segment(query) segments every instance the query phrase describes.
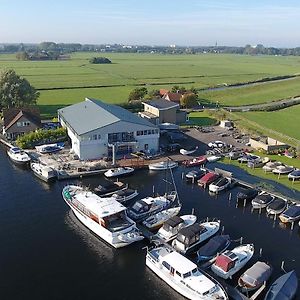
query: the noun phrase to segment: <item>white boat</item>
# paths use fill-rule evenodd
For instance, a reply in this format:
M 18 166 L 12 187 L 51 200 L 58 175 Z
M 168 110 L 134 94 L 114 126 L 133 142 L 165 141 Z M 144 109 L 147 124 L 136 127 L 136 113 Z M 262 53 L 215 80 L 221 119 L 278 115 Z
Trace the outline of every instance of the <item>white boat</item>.
M 56 179 L 57 175 L 55 170 L 50 167 L 47 166 L 40 163 L 34 163 L 33 161 L 30 165 L 31 168 L 34 174 L 39 178 L 44 181 L 48 182 Z
M 220 228 L 220 219 L 215 221 L 211 221 L 200 223 L 196 223 L 190 226 L 180 229 L 177 235 L 176 239 L 174 239 L 172 243 L 172 247 L 177 251 L 183 254 L 194 251 L 202 243 L 207 240 L 218 232 Z
M 225 279 L 231 278 L 232 276 L 245 266 L 248 261 L 250 260 L 254 253 L 254 244 L 244 244 L 246 245 L 241 245 L 237 247 L 232 250 L 226 250 L 223 254 L 219 255 L 214 263 L 211 267 L 211 269 L 216 275 Z
M 214 182 L 209 185 L 209 191 L 215 193 L 217 193 L 226 189 L 227 188 L 231 185 L 231 179 L 224 177 Z
M 196 152 L 198 148 L 198 146 L 194 147 L 196 148 L 190 149 L 183 149 L 185 148 L 180 149 L 180 154 L 184 155 L 188 155 L 192 154 Z
M 134 172 L 134 168 L 128 167 L 120 167 L 116 168 L 110 169 L 104 173 L 104 177 L 105 176 L 108 178 L 118 177 L 128 175 L 133 173 Z
M 153 237 L 156 237 L 166 242 L 168 242 L 174 239 L 177 235 L 180 229 L 187 227 L 194 224 L 198 218 L 194 215 L 184 215 L 179 217 L 175 216 L 167 220 L 159 230 L 155 236 Z
M 177 206 L 179 207 L 168 208 L 170 209 L 163 210 L 155 214 L 150 216 L 145 220 L 143 221 L 143 225 L 148 228 L 148 229 L 153 230 L 160 228 L 164 223 L 165 222 L 172 217 L 177 215 L 179 212 L 181 208 L 181 206 Z
M 29 163 L 31 159 L 30 158 L 28 154 L 23 150 L 17 147 L 11 147 L 7 152 L 7 153 L 10 158 L 14 163 L 24 165 Z
M 55 143 L 53 144 L 47 144 L 35 147 L 38 152 L 42 154 L 46 154 L 53 153 L 57 152 L 63 149 L 64 149 L 64 143 Z
M 288 174 L 288 179 L 291 180 L 300 180 L 300 169 L 297 169 Z
M 129 189 L 124 189 L 126 190 L 121 190 L 114 193 L 112 196 L 116 200 L 121 203 L 124 203 L 131 200 L 132 199 L 138 196 L 139 194 L 137 190 Z
M 128 213 L 131 218 L 135 220 L 141 220 L 145 219 L 150 216 L 170 207 L 174 202 L 177 197 L 177 193 L 174 191 L 171 192 L 166 194 L 162 196 L 152 197 L 147 197 L 137 201 L 129 208 Z
M 72 210 L 78 219 L 89 229 L 106 242 L 116 248 L 124 247 L 134 242 L 142 240 L 143 237 L 138 230 L 135 222 L 128 217 L 126 213 L 126 207 L 124 206 L 113 198 L 101 198 L 90 191 L 86 190 L 82 187 L 74 185 L 69 185 L 64 187 L 62 193 L 63 199 Z
M 220 283 L 211 277 L 209 277 L 198 269 L 197 265 L 182 255 L 171 249 L 164 246 L 161 246 L 147 251 L 146 260 L 146 264 L 152 271 L 172 288 L 187 299 L 198 300 L 210 300 L 214 299 L 227 300 L 229 299 L 226 292 Z
M 272 170 L 272 171 L 274 174 L 283 175 L 291 173 L 293 170 L 294 172 L 294 168 L 290 166 L 280 165 L 282 166 L 279 166 Z
M 149 170 L 153 170 L 157 171 L 161 170 L 165 170 L 174 168 L 178 166 L 178 163 L 173 161 L 167 160 L 169 161 L 164 161 L 156 163 L 149 164 Z
M 282 165 L 282 163 L 280 162 L 275 162 L 277 161 L 274 162 L 270 161 L 266 163 L 262 168 L 265 172 L 271 172 L 278 167 Z
M 221 159 L 223 157 L 216 155 L 210 155 L 212 156 L 207 156 L 207 161 L 210 162 L 215 162 Z

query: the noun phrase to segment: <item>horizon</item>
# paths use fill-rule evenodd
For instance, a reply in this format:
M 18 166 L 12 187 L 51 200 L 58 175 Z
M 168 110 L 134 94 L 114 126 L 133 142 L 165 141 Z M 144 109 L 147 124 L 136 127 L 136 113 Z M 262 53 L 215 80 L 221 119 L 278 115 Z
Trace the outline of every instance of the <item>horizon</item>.
M 295 0 L 274 0 L 254 1 L 244 4 L 242 0 L 232 0 L 228 2 L 224 0 L 217 0 L 213 3 L 194 0 L 188 0 L 184 2 L 179 0 L 167 0 L 162 3 L 158 0 L 142 3 L 136 0 L 129 0 L 125 3 L 121 0 L 113 0 L 109 2 L 92 0 L 87 4 L 77 0 L 73 1 L 67 0 L 62 3 L 56 0 L 39 6 L 35 0 L 29 0 L 25 2 L 17 0 L 13 3 L 4 0 L 0 13 L 0 39 L 3 44 L 21 43 L 30 44 L 42 41 L 53 41 L 57 43 L 76 43 L 97 45 L 101 44 L 156 45 L 166 45 L 211 46 L 217 43 L 223 46 L 243 47 L 247 44 L 253 45 L 262 44 L 267 47 L 288 48 L 294 48 L 300 45 L 300 32 L 296 30 L 300 25 L 300 3 Z

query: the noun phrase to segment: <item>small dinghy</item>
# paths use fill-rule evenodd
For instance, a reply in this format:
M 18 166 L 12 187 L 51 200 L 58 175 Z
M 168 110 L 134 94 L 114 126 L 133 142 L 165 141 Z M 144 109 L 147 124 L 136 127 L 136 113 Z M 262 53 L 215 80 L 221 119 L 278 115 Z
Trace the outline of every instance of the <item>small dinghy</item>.
M 128 167 L 117 167 L 119 168 L 110 169 L 104 173 L 104 177 L 105 176 L 108 178 L 118 177 L 132 174 L 134 172 L 134 168 Z
M 244 201 L 244 200 L 248 201 L 252 200 L 257 196 L 259 192 L 255 189 L 249 188 L 250 189 L 245 189 L 242 191 L 238 192 L 237 196 L 237 200 L 240 201 Z
M 209 191 L 213 193 L 217 193 L 224 190 L 230 186 L 231 184 L 231 180 L 228 178 L 224 177 L 220 179 L 209 185 Z
M 155 230 L 160 228 L 166 221 L 172 217 L 177 216 L 181 208 L 181 206 L 179 206 L 177 207 L 171 208 L 161 211 L 156 214 L 150 216 L 145 220 L 143 221 L 143 225 L 149 229 L 150 230 Z
M 217 255 L 223 253 L 229 246 L 231 242 L 230 237 L 229 235 L 219 235 L 212 237 L 208 242 L 208 243 L 201 247 L 197 252 L 198 262 L 201 262 L 209 260 L 213 258 Z
M 295 170 L 288 174 L 288 179 L 291 180 L 300 180 L 300 169 L 296 169 L 298 170 Z
M 159 230 L 157 234 L 154 236 L 166 242 L 168 242 L 174 239 L 177 235 L 180 229 L 193 225 L 196 222 L 197 218 L 195 215 L 184 215 L 179 217 L 175 216 L 167 220 Z
M 178 163 L 173 161 L 167 160 L 169 161 L 165 161 L 156 163 L 149 164 L 149 170 L 153 170 L 156 171 L 172 169 L 173 168 L 178 167 Z
M 97 186 L 94 190 L 97 194 L 99 197 L 109 196 L 113 194 L 117 191 L 123 190 L 127 189 L 127 185 L 122 182 L 118 181 L 114 182 L 109 181 L 105 181 L 105 182 Z
M 221 159 L 223 157 L 216 155 L 210 155 L 212 156 L 207 156 L 207 158 L 206 158 L 208 162 L 215 162 Z
M 298 288 L 298 279 L 295 271 L 294 270 L 292 271 L 287 273 L 278 278 L 270 287 L 264 299 L 265 300 L 290 300 L 294 299 L 295 296 Z
M 273 202 L 272 202 L 268 205 L 266 209 L 269 216 L 270 215 L 277 215 L 281 213 L 286 209 L 287 205 L 287 201 L 284 199 L 276 197 Z
M 12 147 L 14 148 L 10 148 L 7 152 L 8 155 L 13 162 L 20 165 L 25 165 L 29 163 L 31 159 L 30 158 L 28 154 L 23 150 L 17 147 Z
M 180 154 L 185 155 L 190 155 L 196 152 L 198 148 L 198 146 L 194 147 L 196 148 L 184 149 L 185 148 L 180 149 Z
M 251 201 L 253 209 L 262 209 L 267 207 L 275 198 L 275 197 L 265 192 L 262 192 Z
M 194 170 L 189 172 L 184 176 L 186 177 L 186 181 L 191 182 L 195 182 L 205 175 L 206 174 L 206 170 L 205 169 L 202 169 L 198 170 Z
M 57 152 L 62 150 L 63 148 L 64 150 L 64 143 L 55 143 L 53 144 L 47 144 L 35 147 L 38 152 L 42 154 L 48 154 Z
M 247 292 L 255 290 L 261 287 L 264 283 L 264 282 L 268 281 L 272 273 L 273 269 L 271 266 L 264 262 L 262 262 L 258 261 L 241 275 L 238 280 L 238 284 L 239 286 L 243 292 Z
M 227 250 L 222 254 L 218 256 L 215 262 L 211 267 L 211 269 L 216 275 L 225 279 L 228 279 L 244 267 L 246 264 L 252 257 L 254 253 L 254 244 L 244 244 L 246 245 L 241 245 L 237 247 L 232 250 Z
M 198 185 L 200 186 L 204 186 L 204 187 L 208 185 L 219 178 L 220 176 L 219 174 L 212 172 L 208 172 L 210 173 L 205 174 L 202 178 L 198 180 Z
M 294 168 L 290 166 L 281 165 L 271 171 L 275 174 L 282 175 L 283 175 L 291 173 L 293 170 L 294 172 Z
M 183 254 L 189 253 L 195 250 L 203 242 L 209 239 L 219 231 L 220 227 L 220 219 L 215 221 L 211 221 L 200 223 L 196 223 L 188 227 L 179 230 L 177 237 L 172 241 L 172 247 L 177 251 Z
M 205 164 L 207 160 L 205 156 L 198 156 L 200 157 L 196 157 L 190 160 L 184 161 L 183 164 L 187 167 L 191 167 L 204 165 Z
M 286 209 L 279 217 L 280 221 L 284 223 L 292 223 L 297 221 L 300 220 L 300 204 L 296 204 L 298 205 L 293 205 Z
M 261 168 L 266 172 L 271 172 L 278 167 L 282 165 L 282 163 L 280 162 L 270 162 L 272 161 L 268 162 Z
M 30 166 L 35 176 L 46 182 L 49 182 L 55 180 L 57 176 L 56 171 L 50 167 L 47 166 L 40 163 L 31 163 Z
M 125 190 L 120 190 L 113 193 L 111 197 L 118 201 L 118 202 L 123 203 L 127 203 L 125 202 L 129 201 L 139 195 L 139 194 L 137 190 L 129 189 L 123 189 Z

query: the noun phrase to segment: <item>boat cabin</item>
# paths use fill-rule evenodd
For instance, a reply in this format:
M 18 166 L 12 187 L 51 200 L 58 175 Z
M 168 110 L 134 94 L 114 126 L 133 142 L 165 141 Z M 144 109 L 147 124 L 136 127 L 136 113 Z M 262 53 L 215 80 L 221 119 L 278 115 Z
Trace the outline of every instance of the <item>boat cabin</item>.
M 179 227 L 184 223 L 183 219 L 177 216 L 174 216 L 167 220 L 163 225 L 163 229 L 168 232 L 172 234 L 176 234 L 178 230 Z
M 205 233 L 207 230 L 206 228 L 198 223 L 196 223 L 192 225 L 181 229 L 178 234 L 177 237 L 177 241 L 178 241 L 185 245 L 185 247 L 189 247 L 199 242 L 200 242 L 200 238 L 201 234 Z
M 151 207 L 152 203 L 149 203 L 142 200 L 139 200 L 138 202 L 137 200 L 131 208 L 132 211 L 138 214 L 145 213 L 149 211 Z
M 216 262 L 215 260 L 215 265 L 221 269 L 225 272 L 229 272 L 235 265 L 237 260 L 238 260 L 238 256 L 234 253 L 230 251 L 226 251 L 225 253 L 217 257 Z

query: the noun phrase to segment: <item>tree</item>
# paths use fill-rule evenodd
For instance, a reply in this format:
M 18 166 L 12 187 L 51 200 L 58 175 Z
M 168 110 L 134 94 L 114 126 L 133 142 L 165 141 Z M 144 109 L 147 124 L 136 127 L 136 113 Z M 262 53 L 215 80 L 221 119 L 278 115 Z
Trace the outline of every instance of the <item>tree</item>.
M 154 90 L 150 90 L 148 93 L 146 98 L 148 99 L 148 100 L 161 98 L 160 93 L 160 91 L 155 89 Z
M 196 94 L 192 93 L 187 93 L 189 94 L 185 94 L 181 97 L 180 101 L 180 105 L 183 107 L 187 108 L 191 108 L 197 105 L 197 100 L 198 98 Z
M 36 104 L 36 100 L 37 100 L 39 96 L 39 92 L 35 90 L 35 88 L 31 86 L 29 82 L 25 79 L 16 74 L 14 70 L 10 69 L 11 70 L 4 70 L 0 75 L 0 104 L 1 108 L 22 107 L 31 105 Z
M 16 55 L 16 58 L 19 60 L 25 61 L 29 60 L 29 56 L 27 52 L 23 51 L 22 52 L 18 52 Z
M 105 57 L 92 57 L 89 61 L 90 63 L 95 64 L 108 64 L 112 63 L 111 60 Z
M 128 99 L 128 101 L 135 100 L 140 100 L 144 99 L 144 98 L 148 92 L 147 89 L 148 88 L 143 87 L 141 88 L 136 88 L 130 92 Z

